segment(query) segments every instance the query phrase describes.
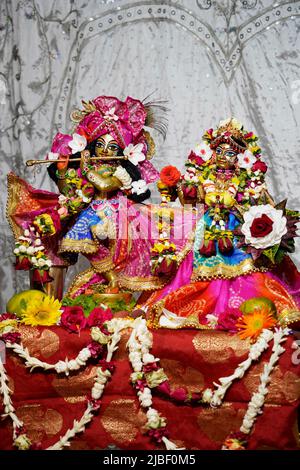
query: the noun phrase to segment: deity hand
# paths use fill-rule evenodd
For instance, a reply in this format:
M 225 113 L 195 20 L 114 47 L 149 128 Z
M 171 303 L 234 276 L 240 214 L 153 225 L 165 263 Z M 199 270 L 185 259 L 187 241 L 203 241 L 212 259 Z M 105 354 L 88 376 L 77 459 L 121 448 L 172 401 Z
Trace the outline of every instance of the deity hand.
M 64 162 L 61 162 L 57 163 L 57 168 L 60 173 L 65 173 L 67 169 L 69 161 L 69 156 L 67 155 L 61 155 L 60 153 L 59 158 L 59 160 L 64 160 Z
M 57 184 L 58 187 L 60 192 L 62 192 L 64 188 L 65 184 L 65 176 L 68 166 L 69 160 L 69 156 L 67 155 L 59 155 L 59 160 L 64 160 L 64 162 L 61 162 L 61 161 L 57 163 L 57 170 L 56 175 L 58 179 Z
M 81 153 L 80 168 L 83 174 L 87 173 L 89 169 L 90 159 L 90 154 L 89 150 L 83 150 Z

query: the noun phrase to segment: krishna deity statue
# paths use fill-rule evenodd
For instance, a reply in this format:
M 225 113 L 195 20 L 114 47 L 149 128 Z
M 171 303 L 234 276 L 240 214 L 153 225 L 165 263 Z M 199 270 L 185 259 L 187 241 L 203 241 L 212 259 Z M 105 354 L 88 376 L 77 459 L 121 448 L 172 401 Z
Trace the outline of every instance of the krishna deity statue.
M 150 161 L 155 151 L 154 141 L 144 126 L 155 128 L 165 135 L 166 129 L 165 108 L 162 102 L 145 104 L 128 96 L 124 102 L 114 97 L 100 96 L 93 100 L 83 103 L 83 109 L 74 111 L 71 115 L 75 128 L 72 135 L 57 133 L 46 161 L 51 164 L 48 169 L 49 175 L 57 184 L 60 194 L 34 189 L 23 180 L 12 173 L 8 177 L 8 218 L 16 239 L 15 254 L 17 258 L 16 269 L 30 270 L 33 287 L 43 287 L 58 298 L 62 297 L 63 282 L 62 273 L 68 265 L 75 263 L 79 254 L 83 254 L 89 261 L 90 267 L 74 279 L 67 295 L 73 297 L 96 290 L 109 294 L 118 294 L 121 289 L 140 290 L 155 289 L 163 285 L 160 277 L 152 275 L 150 265 L 151 240 L 146 236 L 135 237 L 136 227 L 147 230 L 147 211 L 143 214 L 137 205 L 150 197 L 149 183 L 156 181 L 159 175 Z M 28 166 L 42 161 L 28 161 Z

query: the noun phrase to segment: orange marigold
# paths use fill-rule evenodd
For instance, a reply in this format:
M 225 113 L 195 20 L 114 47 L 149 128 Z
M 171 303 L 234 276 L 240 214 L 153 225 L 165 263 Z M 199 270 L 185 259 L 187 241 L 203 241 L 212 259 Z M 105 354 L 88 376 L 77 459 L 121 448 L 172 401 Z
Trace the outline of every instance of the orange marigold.
M 277 322 L 272 313 L 270 307 L 266 306 L 262 306 L 254 309 L 253 313 L 244 315 L 236 324 L 237 328 L 241 330 L 237 334 L 243 339 L 249 338 L 252 340 L 256 340 L 258 336 L 259 336 L 263 329 L 269 329 L 275 326 Z

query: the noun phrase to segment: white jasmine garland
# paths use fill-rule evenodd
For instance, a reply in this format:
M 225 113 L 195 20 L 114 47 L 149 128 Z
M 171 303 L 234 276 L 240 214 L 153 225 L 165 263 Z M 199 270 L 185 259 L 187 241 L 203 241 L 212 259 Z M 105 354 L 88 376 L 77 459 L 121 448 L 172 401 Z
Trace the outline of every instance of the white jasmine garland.
M 24 348 L 22 344 L 6 342 L 6 347 L 13 350 L 19 357 L 25 361 L 25 367 L 30 368 L 30 372 L 31 371 L 37 368 L 40 368 L 44 370 L 50 370 L 54 371 L 58 374 L 65 374 L 67 377 L 71 371 L 78 370 L 82 367 L 86 365 L 91 356 L 91 354 L 88 348 L 83 348 L 75 359 L 71 360 L 70 361 L 66 359 L 65 361 L 61 360 L 54 364 L 50 364 L 31 356 L 27 348 Z
M 257 360 L 268 346 L 273 337 L 274 341 L 271 358 L 264 368 L 260 378 L 260 385 L 256 393 L 252 396 L 240 430 L 245 433 L 249 434 L 257 417 L 262 411 L 267 390 L 267 386 L 270 381 L 270 375 L 284 349 L 281 345 L 286 340 L 290 330 L 279 328 L 274 332 L 264 329 L 256 343 L 251 346 L 247 360 L 242 362 L 231 376 L 224 377 L 219 380 L 220 384 L 214 384 L 217 390 L 205 389 L 202 393 L 202 402 L 216 406 L 220 405 L 228 388 L 234 380 L 242 378 L 252 362 Z M 110 362 L 114 353 L 118 348 L 122 330 L 129 327 L 132 331 L 127 344 L 129 352 L 129 357 L 133 370 L 130 378 L 133 383 L 144 379 L 143 366 L 158 361 L 150 352 L 152 345 L 152 333 L 148 330 L 145 318 L 138 317 L 134 320 L 115 318 L 105 323 L 110 334 L 108 337 L 106 361 Z M 25 366 L 30 367 L 31 371 L 37 367 L 47 370 L 51 369 L 58 374 L 63 373 L 68 376 L 69 371 L 74 371 L 85 365 L 91 355 L 89 348 L 83 348 L 75 359 L 59 361 L 55 364 L 48 364 L 30 356 L 28 350 L 21 345 L 7 342 L 6 347 L 11 349 L 25 361 Z M 25 450 L 30 448 L 31 442 L 22 431 L 23 423 L 17 418 L 11 399 L 11 392 L 7 384 L 8 380 L 4 366 L 0 359 L 0 392 L 3 398 L 5 416 L 9 416 L 13 424 L 14 445 L 19 449 Z M 165 418 L 152 406 L 152 390 L 145 385 L 144 389 L 137 389 L 137 395 L 141 405 L 145 409 L 147 418 L 147 429 L 154 430 L 165 427 L 167 423 Z M 88 402 L 86 409 L 79 421 L 74 420 L 73 425 L 49 450 L 60 450 L 70 445 L 70 440 L 79 433 L 84 432 L 86 425 L 93 419 L 95 408 L 92 403 Z M 91 393 L 93 400 L 99 400 L 103 393 L 107 382 L 111 377 L 111 372 L 107 369 L 98 366 Z M 163 436 L 162 440 L 167 450 L 174 450 L 178 449 L 174 443 Z M 102 337 L 95 334 L 99 329 L 95 327 L 91 328 L 101 344 Z
M 212 407 L 216 407 L 221 405 L 226 392 L 232 384 L 234 380 L 242 378 L 251 365 L 253 361 L 257 360 L 261 356 L 262 352 L 268 348 L 270 342 L 273 337 L 273 332 L 269 330 L 264 329 L 256 342 L 250 348 L 249 354 L 247 359 L 238 365 L 238 366 L 232 375 L 225 377 L 219 379 L 220 384 L 214 383 L 216 389 L 214 392 L 210 403 Z
M 267 387 L 270 381 L 270 377 L 273 370 L 275 366 L 278 361 L 279 357 L 285 350 L 281 345 L 281 343 L 285 342 L 291 331 L 287 328 L 278 328 L 273 335 L 274 343 L 272 350 L 272 354 L 268 363 L 265 364 L 263 371 L 260 377 L 260 384 L 256 393 L 253 394 L 248 406 L 240 431 L 246 434 L 250 434 L 250 433 L 258 415 L 262 413 L 262 408 L 264 404 L 266 396 L 268 392 L 268 388 Z

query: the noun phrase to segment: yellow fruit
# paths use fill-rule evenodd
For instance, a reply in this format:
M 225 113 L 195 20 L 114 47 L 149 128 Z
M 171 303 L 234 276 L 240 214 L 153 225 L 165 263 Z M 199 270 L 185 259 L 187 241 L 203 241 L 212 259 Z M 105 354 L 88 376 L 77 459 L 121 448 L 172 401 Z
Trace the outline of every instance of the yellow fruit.
M 6 308 L 6 313 L 13 313 L 20 317 L 21 317 L 25 309 L 26 311 L 27 304 L 29 300 L 36 300 L 40 301 L 47 296 L 44 292 L 37 290 L 29 289 L 31 290 L 26 290 L 16 294 L 8 301 Z
M 277 312 L 274 302 L 266 297 L 254 297 L 254 298 L 247 300 L 240 305 L 240 309 L 244 315 L 251 314 L 255 311 L 255 310 L 260 309 L 263 307 L 267 308 L 271 314 L 275 317 Z

